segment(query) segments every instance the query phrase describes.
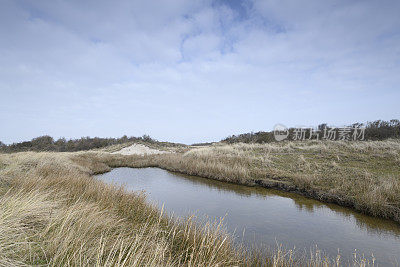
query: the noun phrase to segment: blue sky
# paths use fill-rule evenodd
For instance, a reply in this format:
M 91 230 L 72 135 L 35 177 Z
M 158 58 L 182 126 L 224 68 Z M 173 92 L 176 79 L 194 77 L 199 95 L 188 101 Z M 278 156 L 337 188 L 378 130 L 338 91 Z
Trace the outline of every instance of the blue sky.
M 159 140 L 189 143 L 219 140 L 229 135 L 252 131 L 271 130 L 277 122 L 289 126 L 314 126 L 323 122 L 338 126 L 355 122 L 400 118 L 399 100 L 400 96 L 400 1 L 319 1 L 271 1 L 267 0 L 239 1 L 191 1 L 177 0 L 155 1 L 102 1 L 64 1 L 58 0 L 38 1 L 0 0 L 0 142 L 11 143 L 46 134 L 56 137 L 74 138 L 84 136 L 118 137 L 124 135 L 140 136 L 146 133 Z

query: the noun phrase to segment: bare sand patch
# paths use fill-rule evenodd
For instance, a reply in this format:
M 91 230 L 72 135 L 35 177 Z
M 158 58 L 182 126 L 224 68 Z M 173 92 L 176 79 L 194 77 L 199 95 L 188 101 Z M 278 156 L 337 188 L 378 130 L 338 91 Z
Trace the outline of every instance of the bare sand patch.
M 171 152 L 163 151 L 151 148 L 141 144 L 134 144 L 132 145 L 124 148 L 118 151 L 111 153 L 113 154 L 132 155 L 139 155 L 160 154 L 169 153 Z

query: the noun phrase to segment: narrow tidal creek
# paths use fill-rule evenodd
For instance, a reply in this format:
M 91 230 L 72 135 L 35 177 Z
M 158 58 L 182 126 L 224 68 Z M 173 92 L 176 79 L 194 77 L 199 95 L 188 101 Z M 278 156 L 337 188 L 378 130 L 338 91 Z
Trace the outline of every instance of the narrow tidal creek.
M 278 243 L 289 249 L 295 248 L 298 253 L 308 252 L 316 246 L 330 256 L 335 258 L 339 248 L 342 258 L 349 259 L 357 248 L 357 255 L 365 255 L 368 259 L 373 254 L 379 266 L 396 265 L 400 264 L 400 225 L 392 221 L 371 217 L 337 205 L 323 203 L 292 193 L 256 187 L 249 187 L 216 181 L 214 180 L 172 173 L 158 168 L 117 168 L 109 172 L 95 177 L 105 182 L 119 185 L 124 184 L 127 189 L 135 191 L 145 190 L 148 200 L 160 206 L 164 205 L 164 209 L 171 214 L 182 216 L 195 214 L 200 218 L 206 216 L 211 220 L 225 217 L 224 223 L 230 233 L 234 233 L 238 240 L 250 245 L 267 245 L 274 249 Z

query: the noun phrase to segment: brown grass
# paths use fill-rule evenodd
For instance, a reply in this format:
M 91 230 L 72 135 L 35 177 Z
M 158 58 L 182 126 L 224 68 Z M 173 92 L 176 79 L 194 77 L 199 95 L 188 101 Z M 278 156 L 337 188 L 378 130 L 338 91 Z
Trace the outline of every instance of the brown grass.
M 150 166 L 158 167 L 172 171 L 240 184 L 252 186 L 256 185 L 296 192 L 326 202 L 331 202 L 350 207 L 356 210 L 370 215 L 400 221 L 400 140 L 388 140 L 386 141 L 352 142 L 293 142 L 266 144 L 251 144 L 217 145 L 193 149 L 184 153 L 179 153 L 138 158 L 134 157 L 119 157 L 109 158 L 105 155 L 96 158 L 112 167 L 125 166 L 137 167 Z
M 83 155 L 76 157 L 72 154 L 52 153 L 19 153 L 0 157 L 3 167 L 1 173 L 2 191 L 0 210 L 0 265 L 44 264 L 54 266 L 68 265 L 127 266 L 172 266 L 181 265 L 194 266 L 237 265 L 244 262 L 239 252 L 233 246 L 231 237 L 225 233 L 221 225 L 209 223 L 200 227 L 191 219 L 174 221 L 147 203 L 144 195 L 128 193 L 122 188 L 106 185 L 90 176 L 94 169 L 101 168 L 101 164 L 90 165 L 84 160 L 78 164 Z
M 263 250 L 247 250 L 235 245 L 231 236 L 226 233 L 223 226 L 218 222 L 200 225 L 192 218 L 172 219 L 159 210 L 147 203 L 144 195 L 126 192 L 124 188 L 107 185 L 95 179 L 91 175 L 109 170 L 113 167 L 122 166 L 142 167 L 147 166 L 157 166 L 181 171 L 217 179 L 227 179 L 232 176 L 229 181 L 240 182 L 250 175 L 251 170 L 242 166 L 260 161 L 258 157 L 242 157 L 242 152 L 229 153 L 229 148 L 221 147 L 210 155 L 201 151 L 196 151 L 159 157 L 147 156 L 125 156 L 99 152 L 63 153 L 21 153 L 0 155 L 0 266 L 17 266 L 34 265 L 57 266 L 67 265 L 78 266 L 248 266 L 296 266 L 300 265 L 313 266 L 337 266 L 338 260 L 326 258 L 318 251 L 308 256 L 296 257 L 293 251 L 279 248 L 268 254 Z M 359 266 L 365 266 L 373 263 L 356 258 L 352 264 Z M 233 170 L 225 165 L 232 164 Z M 234 172 L 239 170 L 243 170 L 238 174 Z
M 391 219 L 400 223 L 400 141 L 387 141 L 363 142 L 350 143 L 346 142 L 313 142 L 297 143 L 293 142 L 262 145 L 251 145 L 245 144 L 214 146 L 190 151 L 183 155 L 165 156 L 155 160 L 161 167 L 186 173 L 236 183 L 248 185 L 258 185 L 292 191 L 323 201 L 332 202 L 351 207 L 358 211 L 371 215 Z

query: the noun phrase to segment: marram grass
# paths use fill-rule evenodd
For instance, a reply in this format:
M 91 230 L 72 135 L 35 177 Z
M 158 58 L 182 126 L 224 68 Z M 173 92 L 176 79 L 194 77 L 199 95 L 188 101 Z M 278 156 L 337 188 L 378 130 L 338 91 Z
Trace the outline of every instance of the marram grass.
M 196 223 L 193 217 L 173 219 L 147 202 L 144 194 L 127 192 L 124 188 L 105 184 L 93 178 L 92 174 L 107 171 L 118 165 L 133 166 L 158 166 L 153 157 L 123 156 L 100 152 L 62 153 L 27 153 L 0 154 L 0 266 L 195 266 L 326 266 L 341 265 L 340 258 L 332 259 L 325 257 L 317 250 L 307 256 L 303 255 L 295 256 L 295 251 L 278 248 L 270 252 L 259 249 L 245 249 L 239 245 L 235 245 L 232 236 L 228 235 L 220 222 Z M 358 266 L 372 265 L 373 261 L 357 258 L 350 264 Z

